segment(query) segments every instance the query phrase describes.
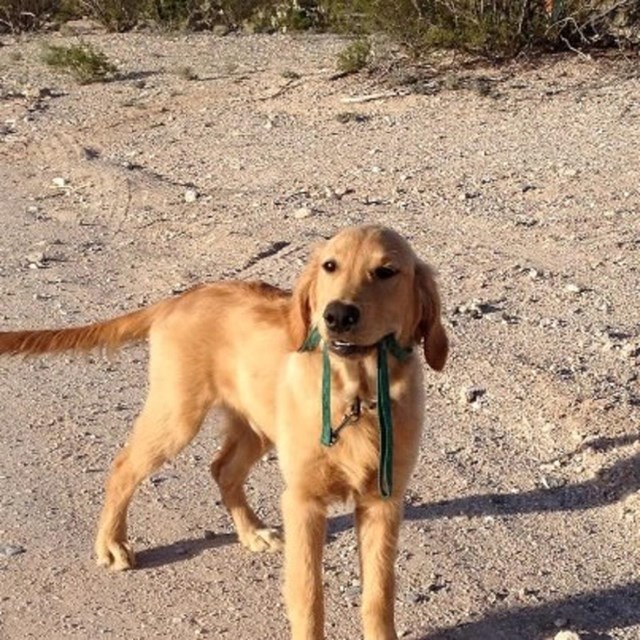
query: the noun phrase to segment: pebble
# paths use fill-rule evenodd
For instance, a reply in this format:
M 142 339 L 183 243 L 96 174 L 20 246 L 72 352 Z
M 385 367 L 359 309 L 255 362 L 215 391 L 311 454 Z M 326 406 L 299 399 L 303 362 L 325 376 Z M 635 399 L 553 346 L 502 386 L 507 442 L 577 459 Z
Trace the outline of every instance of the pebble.
M 410 604 L 419 604 L 424 602 L 428 600 L 428 597 L 424 594 L 418 591 L 411 591 L 406 594 L 404 599 L 405 603 Z
M 342 199 L 344 196 L 349 194 L 354 193 L 354 189 L 350 187 L 338 187 L 334 189 L 334 193 L 335 195 L 338 199 Z
M 629 344 L 624 344 L 621 348 L 620 352 L 623 357 L 632 359 L 640 356 L 640 346 L 632 343 L 627 343 Z
M 67 185 L 67 181 L 62 177 L 56 177 L 52 179 L 52 183 L 55 187 L 62 188 L 66 187 Z
M 26 549 L 20 545 L 8 544 L 0 544 L 0 557 L 4 557 L 7 558 L 16 556 L 26 552 Z
M 514 221 L 515 225 L 529 228 L 534 226 L 538 224 L 538 220 L 531 216 L 518 216 Z
M 198 198 L 199 196 L 198 190 L 191 188 L 185 190 L 184 195 L 184 201 L 187 203 L 191 203 L 195 202 Z
M 464 402 L 468 403 L 472 403 L 474 402 L 484 395 L 487 391 L 483 388 L 475 385 L 461 389 L 461 398 Z
M 542 277 L 542 273 L 539 269 L 533 268 L 528 269 L 529 276 L 533 281 Z
M 580 640 L 580 636 L 576 633 L 572 631 L 568 631 L 564 630 L 559 632 L 554 636 L 554 640 Z
M 46 258 L 44 253 L 40 251 L 36 251 L 30 253 L 25 256 L 25 259 L 30 269 L 37 269 L 44 268 L 45 264 Z
M 585 290 L 581 287 L 573 283 L 568 283 L 570 284 L 565 285 L 565 290 L 568 292 L 575 294 L 579 294 L 583 292 Z
M 307 218 L 312 216 L 314 212 L 310 207 L 304 206 L 297 209 L 293 212 L 293 218 L 298 220 Z
M 458 314 L 467 315 L 473 318 L 478 319 L 482 318 L 487 310 L 487 307 L 481 301 L 477 300 L 473 300 L 469 302 L 459 305 L 454 309 L 454 313 Z

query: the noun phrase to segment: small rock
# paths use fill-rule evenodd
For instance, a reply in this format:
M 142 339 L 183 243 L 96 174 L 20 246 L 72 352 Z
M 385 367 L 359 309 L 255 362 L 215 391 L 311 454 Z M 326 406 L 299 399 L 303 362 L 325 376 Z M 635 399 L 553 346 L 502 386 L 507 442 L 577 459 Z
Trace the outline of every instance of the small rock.
M 580 636 L 576 633 L 572 631 L 568 631 L 564 630 L 559 632 L 554 636 L 554 640 L 580 640 Z
M 404 599 L 405 603 L 410 604 L 419 604 L 425 602 L 429 598 L 424 594 L 417 591 L 411 591 L 406 594 Z
M 540 483 L 544 489 L 549 490 L 558 489 L 566 485 L 567 483 L 566 479 L 556 476 L 549 475 L 545 475 L 540 478 Z
M 40 251 L 35 251 L 28 254 L 25 258 L 27 264 L 30 269 L 37 269 L 44 268 L 45 264 L 46 258 L 44 253 Z
M 538 224 L 538 220 L 536 218 L 529 216 L 518 216 L 514 221 L 515 225 L 529 228 L 534 226 Z
M 354 192 L 354 189 L 350 187 L 338 187 L 334 189 L 334 193 L 337 198 L 341 199 L 346 195 L 350 194 Z
M 312 208 L 305 206 L 296 209 L 293 213 L 293 217 L 298 220 L 306 218 L 311 217 L 314 213 Z
M 471 386 L 461 390 L 461 398 L 464 402 L 468 403 L 472 403 L 474 402 L 484 395 L 485 395 L 486 391 L 484 388 L 477 386 Z
M 480 319 L 486 314 L 496 311 L 498 309 L 494 305 L 477 300 L 473 300 L 456 306 L 454 310 L 454 314 L 458 314 L 470 316 L 471 318 Z
M 100 152 L 96 149 L 92 147 L 83 147 L 82 150 L 83 155 L 88 161 L 94 160 L 100 157 Z
M 632 343 L 627 343 L 629 344 L 624 344 L 621 348 L 620 353 L 623 357 L 632 359 L 640 356 L 640 346 Z
M 583 292 L 585 290 L 581 287 L 573 283 L 568 283 L 570 284 L 565 285 L 565 290 L 568 292 L 575 294 L 579 294 Z
M 16 556 L 26 552 L 26 549 L 20 545 L 9 544 L 0 545 L 0 557 L 4 557 L 7 558 Z
M 67 186 L 67 182 L 65 178 L 61 177 L 56 177 L 52 179 L 52 183 L 55 187 L 59 188 L 63 188 Z
M 214 36 L 220 37 L 224 37 L 230 33 L 230 29 L 227 25 L 223 24 L 217 24 L 212 27 L 212 32 Z
M 534 280 L 538 279 L 542 277 L 542 272 L 538 269 L 534 268 L 530 268 L 528 272 L 531 279 Z
M 352 585 L 347 587 L 343 589 L 343 594 L 346 598 L 355 600 L 360 598 L 361 590 L 360 585 Z
M 192 203 L 196 201 L 199 197 L 199 194 L 197 190 L 192 188 L 190 188 L 185 190 L 184 195 L 184 199 L 186 203 Z

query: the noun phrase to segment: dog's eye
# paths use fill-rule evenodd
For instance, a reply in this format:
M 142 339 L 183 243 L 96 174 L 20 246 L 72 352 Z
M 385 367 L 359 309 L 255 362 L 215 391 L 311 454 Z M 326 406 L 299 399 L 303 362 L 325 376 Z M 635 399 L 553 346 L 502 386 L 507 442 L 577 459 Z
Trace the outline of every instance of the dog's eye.
M 397 274 L 397 270 L 387 266 L 381 266 L 374 269 L 374 274 L 377 279 L 384 280 L 391 278 Z
M 333 260 L 326 260 L 322 265 L 322 267 L 326 272 L 331 273 L 335 272 L 337 268 L 337 263 Z

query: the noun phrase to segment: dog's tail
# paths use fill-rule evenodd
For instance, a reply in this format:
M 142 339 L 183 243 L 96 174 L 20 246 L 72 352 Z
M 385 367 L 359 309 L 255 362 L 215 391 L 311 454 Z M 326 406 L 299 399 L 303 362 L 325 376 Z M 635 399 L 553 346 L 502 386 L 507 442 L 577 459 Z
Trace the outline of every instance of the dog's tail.
M 100 347 L 112 352 L 124 343 L 144 339 L 148 334 L 154 319 L 165 305 L 161 303 L 106 321 L 84 326 L 48 330 L 18 331 L 0 332 L 0 355 L 36 355 L 70 350 L 87 351 Z

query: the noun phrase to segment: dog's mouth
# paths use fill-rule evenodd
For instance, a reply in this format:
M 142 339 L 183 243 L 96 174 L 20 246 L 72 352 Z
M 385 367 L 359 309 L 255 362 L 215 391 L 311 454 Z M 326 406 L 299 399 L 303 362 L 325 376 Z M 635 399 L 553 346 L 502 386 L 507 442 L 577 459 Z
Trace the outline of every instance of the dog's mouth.
M 376 344 L 368 345 L 361 345 L 341 340 L 332 340 L 328 342 L 328 347 L 331 352 L 341 357 L 351 357 L 351 358 L 363 356 L 368 354 L 375 348 Z

